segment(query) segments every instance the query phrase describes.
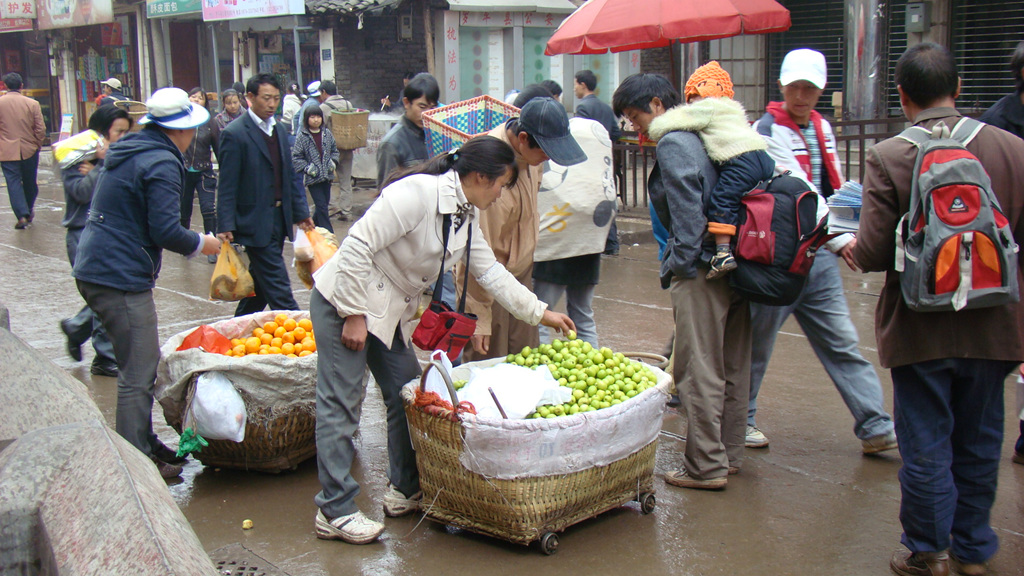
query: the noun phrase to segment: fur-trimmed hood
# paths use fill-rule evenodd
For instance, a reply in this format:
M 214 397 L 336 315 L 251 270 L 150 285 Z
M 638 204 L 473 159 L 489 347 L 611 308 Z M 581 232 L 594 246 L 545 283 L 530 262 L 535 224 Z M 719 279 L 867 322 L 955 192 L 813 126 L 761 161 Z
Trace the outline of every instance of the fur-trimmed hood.
M 685 131 L 697 133 L 700 137 L 711 160 L 719 164 L 746 152 L 767 149 L 766 141 L 749 125 L 743 106 L 735 100 L 724 98 L 707 98 L 691 104 L 676 106 L 653 120 L 649 128 L 649 135 L 654 140 L 659 140 L 666 134 L 673 131 Z

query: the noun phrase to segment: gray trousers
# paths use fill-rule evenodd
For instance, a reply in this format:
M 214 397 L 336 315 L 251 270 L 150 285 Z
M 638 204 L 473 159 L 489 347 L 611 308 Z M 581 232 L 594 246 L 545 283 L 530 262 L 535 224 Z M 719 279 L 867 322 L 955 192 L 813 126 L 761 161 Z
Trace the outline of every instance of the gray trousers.
M 673 376 L 687 415 L 687 438 L 684 455 L 684 466 L 689 475 L 698 479 L 710 479 L 727 476 L 729 466 L 740 467 L 743 455 L 750 376 L 751 330 L 749 304 L 731 290 L 726 279 L 708 280 L 699 268 L 695 279 L 673 278 L 670 289 L 675 321 L 675 331 Z
M 99 317 L 112 343 L 119 371 L 117 380 L 118 392 L 116 415 L 116 432 L 145 454 L 150 455 L 160 444 L 153 430 L 151 417 L 157 368 L 160 355 L 157 327 L 157 315 L 151 290 L 140 292 L 127 292 L 109 287 L 78 280 L 77 284 L 79 291 L 90 307 Z
M 331 196 L 328 210 L 331 215 L 340 214 L 346 217 L 352 216 L 353 202 L 352 174 L 354 157 L 353 150 L 340 150 L 340 155 L 336 171 L 337 180 L 331 188 Z
M 380 389 L 386 407 L 390 483 L 405 495 L 410 496 L 419 491 L 419 478 L 408 426 L 400 393 L 402 386 L 420 374 L 420 367 L 413 350 L 405 345 L 398 329 L 389 350 L 379 339 L 369 333 L 363 350 L 358 352 L 343 346 L 341 337 L 345 320 L 339 316 L 337 311 L 314 287 L 310 299 L 310 313 L 317 339 L 317 379 L 316 432 L 318 475 L 322 489 L 315 497 L 315 504 L 330 518 L 351 514 L 359 510 L 354 501 L 360 488 L 350 472 L 356 452 L 353 437 L 358 428 L 364 394 L 363 377 L 366 367 L 370 369 Z

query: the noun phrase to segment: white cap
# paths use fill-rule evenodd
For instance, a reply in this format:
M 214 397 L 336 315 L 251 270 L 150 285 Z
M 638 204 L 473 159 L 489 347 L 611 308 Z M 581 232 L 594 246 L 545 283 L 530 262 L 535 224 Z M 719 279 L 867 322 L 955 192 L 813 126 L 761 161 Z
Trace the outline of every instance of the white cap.
M 826 85 L 827 75 L 826 61 L 824 55 L 817 51 L 809 49 L 797 49 L 788 53 L 783 60 L 780 73 L 780 83 L 785 86 L 800 80 L 806 80 L 820 89 L 824 89 Z
M 312 97 L 316 97 L 320 96 L 320 91 L 321 81 L 314 81 L 307 86 L 307 91 L 308 95 Z
M 122 86 L 121 81 L 113 77 L 101 82 L 102 85 L 106 85 L 110 87 L 115 90 L 120 90 Z
M 148 114 L 137 122 L 142 125 L 153 123 L 165 128 L 182 130 L 195 128 L 207 122 L 210 116 L 205 107 L 199 106 L 190 101 L 186 92 L 179 88 L 163 88 L 153 93 L 146 103 Z

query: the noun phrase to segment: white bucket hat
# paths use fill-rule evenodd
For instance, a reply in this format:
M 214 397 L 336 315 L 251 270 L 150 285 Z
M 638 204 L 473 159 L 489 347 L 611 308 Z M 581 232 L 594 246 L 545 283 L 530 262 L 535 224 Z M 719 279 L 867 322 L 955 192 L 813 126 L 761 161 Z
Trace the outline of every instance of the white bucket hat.
M 320 90 L 321 85 L 321 81 L 315 81 L 310 83 L 307 87 L 307 92 L 309 96 L 314 97 L 319 97 L 321 93 Z
M 164 88 L 154 92 L 146 102 L 148 114 L 137 122 L 142 125 L 153 123 L 165 128 L 182 130 L 195 128 L 207 122 L 210 116 L 208 111 L 204 107 L 196 105 L 188 99 L 187 93 L 179 88 Z

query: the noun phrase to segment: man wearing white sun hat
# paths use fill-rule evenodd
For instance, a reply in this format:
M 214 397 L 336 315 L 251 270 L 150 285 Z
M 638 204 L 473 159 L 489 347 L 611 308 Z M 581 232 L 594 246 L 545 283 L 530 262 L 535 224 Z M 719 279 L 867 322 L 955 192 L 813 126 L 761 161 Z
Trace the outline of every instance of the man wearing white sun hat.
M 133 445 L 152 459 L 164 478 L 178 476 L 182 468 L 173 461 L 183 461 L 159 441 L 153 431 L 151 419 L 154 386 L 159 355 L 156 311 L 152 293 L 160 268 L 163 248 L 191 257 L 219 253 L 220 241 L 212 235 L 203 236 L 180 226 L 180 197 L 184 175 L 182 153 L 190 144 L 197 127 L 208 121 L 209 113 L 204 107 L 192 105 L 183 89 L 165 88 L 155 92 L 147 102 L 148 114 L 138 122 L 145 129 L 124 137 L 110 146 L 98 179 L 87 223 L 82 234 L 73 273 L 81 294 L 99 317 L 114 346 L 114 352 L 119 368 L 116 431 Z

